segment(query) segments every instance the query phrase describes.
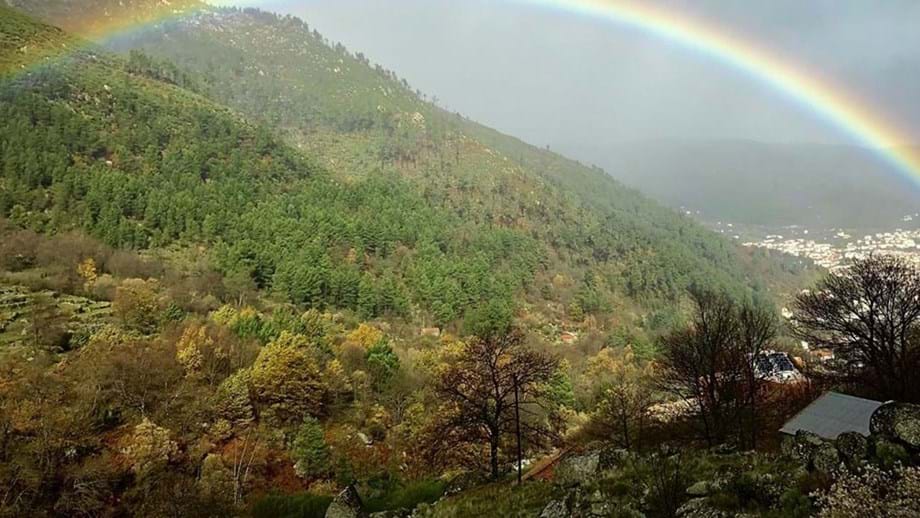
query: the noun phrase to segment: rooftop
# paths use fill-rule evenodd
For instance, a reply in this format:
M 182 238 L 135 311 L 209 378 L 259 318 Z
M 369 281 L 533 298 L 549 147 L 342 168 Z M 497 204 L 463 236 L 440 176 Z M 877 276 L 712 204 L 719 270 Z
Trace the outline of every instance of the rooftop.
M 786 423 L 779 431 L 792 435 L 799 430 L 809 431 L 827 439 L 836 439 L 841 433 L 853 431 L 858 432 L 864 435 L 869 435 L 869 422 L 874 411 L 884 403 L 833 392 L 828 392 L 816 400 Z

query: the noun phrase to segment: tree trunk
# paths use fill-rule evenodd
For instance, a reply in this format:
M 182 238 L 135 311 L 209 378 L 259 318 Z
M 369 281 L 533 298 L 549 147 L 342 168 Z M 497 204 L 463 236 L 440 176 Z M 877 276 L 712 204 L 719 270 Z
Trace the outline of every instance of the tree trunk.
M 499 432 L 492 432 L 490 439 L 490 456 L 491 476 L 493 480 L 497 480 L 499 476 L 499 464 L 498 460 L 499 440 Z
M 517 377 L 514 381 L 514 394 L 516 438 L 517 452 L 517 477 L 518 485 L 522 485 L 522 440 L 520 424 L 519 403 L 519 389 L 517 381 Z

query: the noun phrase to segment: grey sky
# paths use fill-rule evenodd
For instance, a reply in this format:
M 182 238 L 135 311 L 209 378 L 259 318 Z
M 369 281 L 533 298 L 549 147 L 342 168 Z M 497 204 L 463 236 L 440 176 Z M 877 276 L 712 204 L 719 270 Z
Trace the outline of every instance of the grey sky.
M 546 145 L 592 161 L 604 147 L 618 142 L 654 138 L 737 138 L 787 142 L 852 142 L 848 137 L 785 96 L 719 62 L 631 28 L 548 10 L 521 2 L 486 0 L 250 0 L 251 5 L 300 16 L 330 39 L 342 43 L 393 70 L 446 107 L 538 145 Z M 672 1 L 665 3 L 776 52 L 832 83 L 842 85 L 892 120 L 908 128 L 916 142 L 920 136 L 920 0 L 860 0 Z

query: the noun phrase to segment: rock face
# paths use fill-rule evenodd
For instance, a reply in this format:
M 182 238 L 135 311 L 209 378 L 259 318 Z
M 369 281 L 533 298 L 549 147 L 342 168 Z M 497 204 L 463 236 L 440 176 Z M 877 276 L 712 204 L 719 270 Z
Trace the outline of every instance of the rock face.
M 539 518 L 600 518 L 612 516 L 623 518 L 644 518 L 645 515 L 633 508 L 629 504 L 623 505 L 618 503 L 607 494 L 598 489 L 591 491 L 585 490 L 582 486 L 569 490 L 564 497 L 550 501 L 541 511 Z
M 363 506 L 359 495 L 353 485 L 350 485 L 337 495 L 326 511 L 325 518 L 366 518 L 369 516 L 363 510 Z
M 783 444 L 784 452 L 796 459 L 806 468 L 815 470 L 825 473 L 830 473 L 836 470 L 841 464 L 841 455 L 833 441 L 826 441 L 814 433 L 802 430 L 798 430 L 792 439 Z

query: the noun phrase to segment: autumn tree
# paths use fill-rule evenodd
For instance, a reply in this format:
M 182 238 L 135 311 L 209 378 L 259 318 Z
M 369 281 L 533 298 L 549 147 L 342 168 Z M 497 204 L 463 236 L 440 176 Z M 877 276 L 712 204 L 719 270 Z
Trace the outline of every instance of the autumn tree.
M 310 343 L 305 337 L 285 332 L 264 347 L 253 364 L 250 375 L 251 391 L 260 410 L 283 422 L 301 421 L 306 415 L 321 415 L 327 402 L 328 390 L 322 378 L 322 370 Z
M 523 343 L 523 334 L 518 330 L 512 330 L 505 335 L 492 334 L 484 338 L 473 338 L 463 345 L 458 355 L 442 368 L 436 382 L 435 391 L 442 404 L 437 436 L 443 441 L 441 448 L 451 448 L 451 439 L 477 447 L 486 446 L 488 450 L 489 472 L 494 479 L 499 476 L 503 442 L 507 438 L 517 438 L 531 445 L 540 444 L 548 438 L 549 430 L 545 422 L 535 418 L 535 408 L 539 406 L 543 397 L 544 388 L 559 367 L 556 359 L 529 349 Z
M 159 469 L 163 469 L 178 453 L 178 447 L 175 441 L 171 440 L 169 430 L 156 425 L 145 417 L 135 428 L 123 453 L 128 460 L 131 470 L 139 477 L 144 477 Z
M 662 349 L 660 387 L 690 404 L 700 421 L 703 437 L 709 445 L 719 444 L 735 433 L 738 442 L 750 446 L 757 429 L 755 422 L 757 399 L 763 381 L 755 369 L 755 360 L 771 342 L 776 333 L 772 314 L 762 309 L 736 303 L 728 295 L 698 290 L 693 290 L 691 294 L 694 310 L 690 323 L 662 337 L 659 344 Z
M 591 427 L 604 438 L 611 438 L 621 447 L 627 448 L 637 447 L 647 415 L 648 409 L 653 402 L 654 389 L 653 382 L 654 371 L 651 364 L 641 362 L 632 351 L 630 346 L 618 349 L 606 348 L 589 360 L 589 365 L 585 374 L 591 382 L 591 388 L 596 405 L 591 415 Z
M 161 309 L 157 282 L 152 280 L 148 281 L 140 279 L 126 279 L 116 290 L 113 302 L 113 311 L 122 321 L 124 325 L 141 332 L 148 333 L 155 331 L 159 323 Z
M 903 259 L 889 256 L 872 256 L 855 262 L 848 269 L 832 273 L 819 282 L 814 288 L 797 296 L 794 305 L 793 323 L 795 332 L 812 347 L 830 349 L 842 363 L 839 373 L 847 380 L 859 383 L 879 398 L 916 402 L 920 402 L 920 389 L 913 381 L 913 376 L 920 368 L 920 271 Z

